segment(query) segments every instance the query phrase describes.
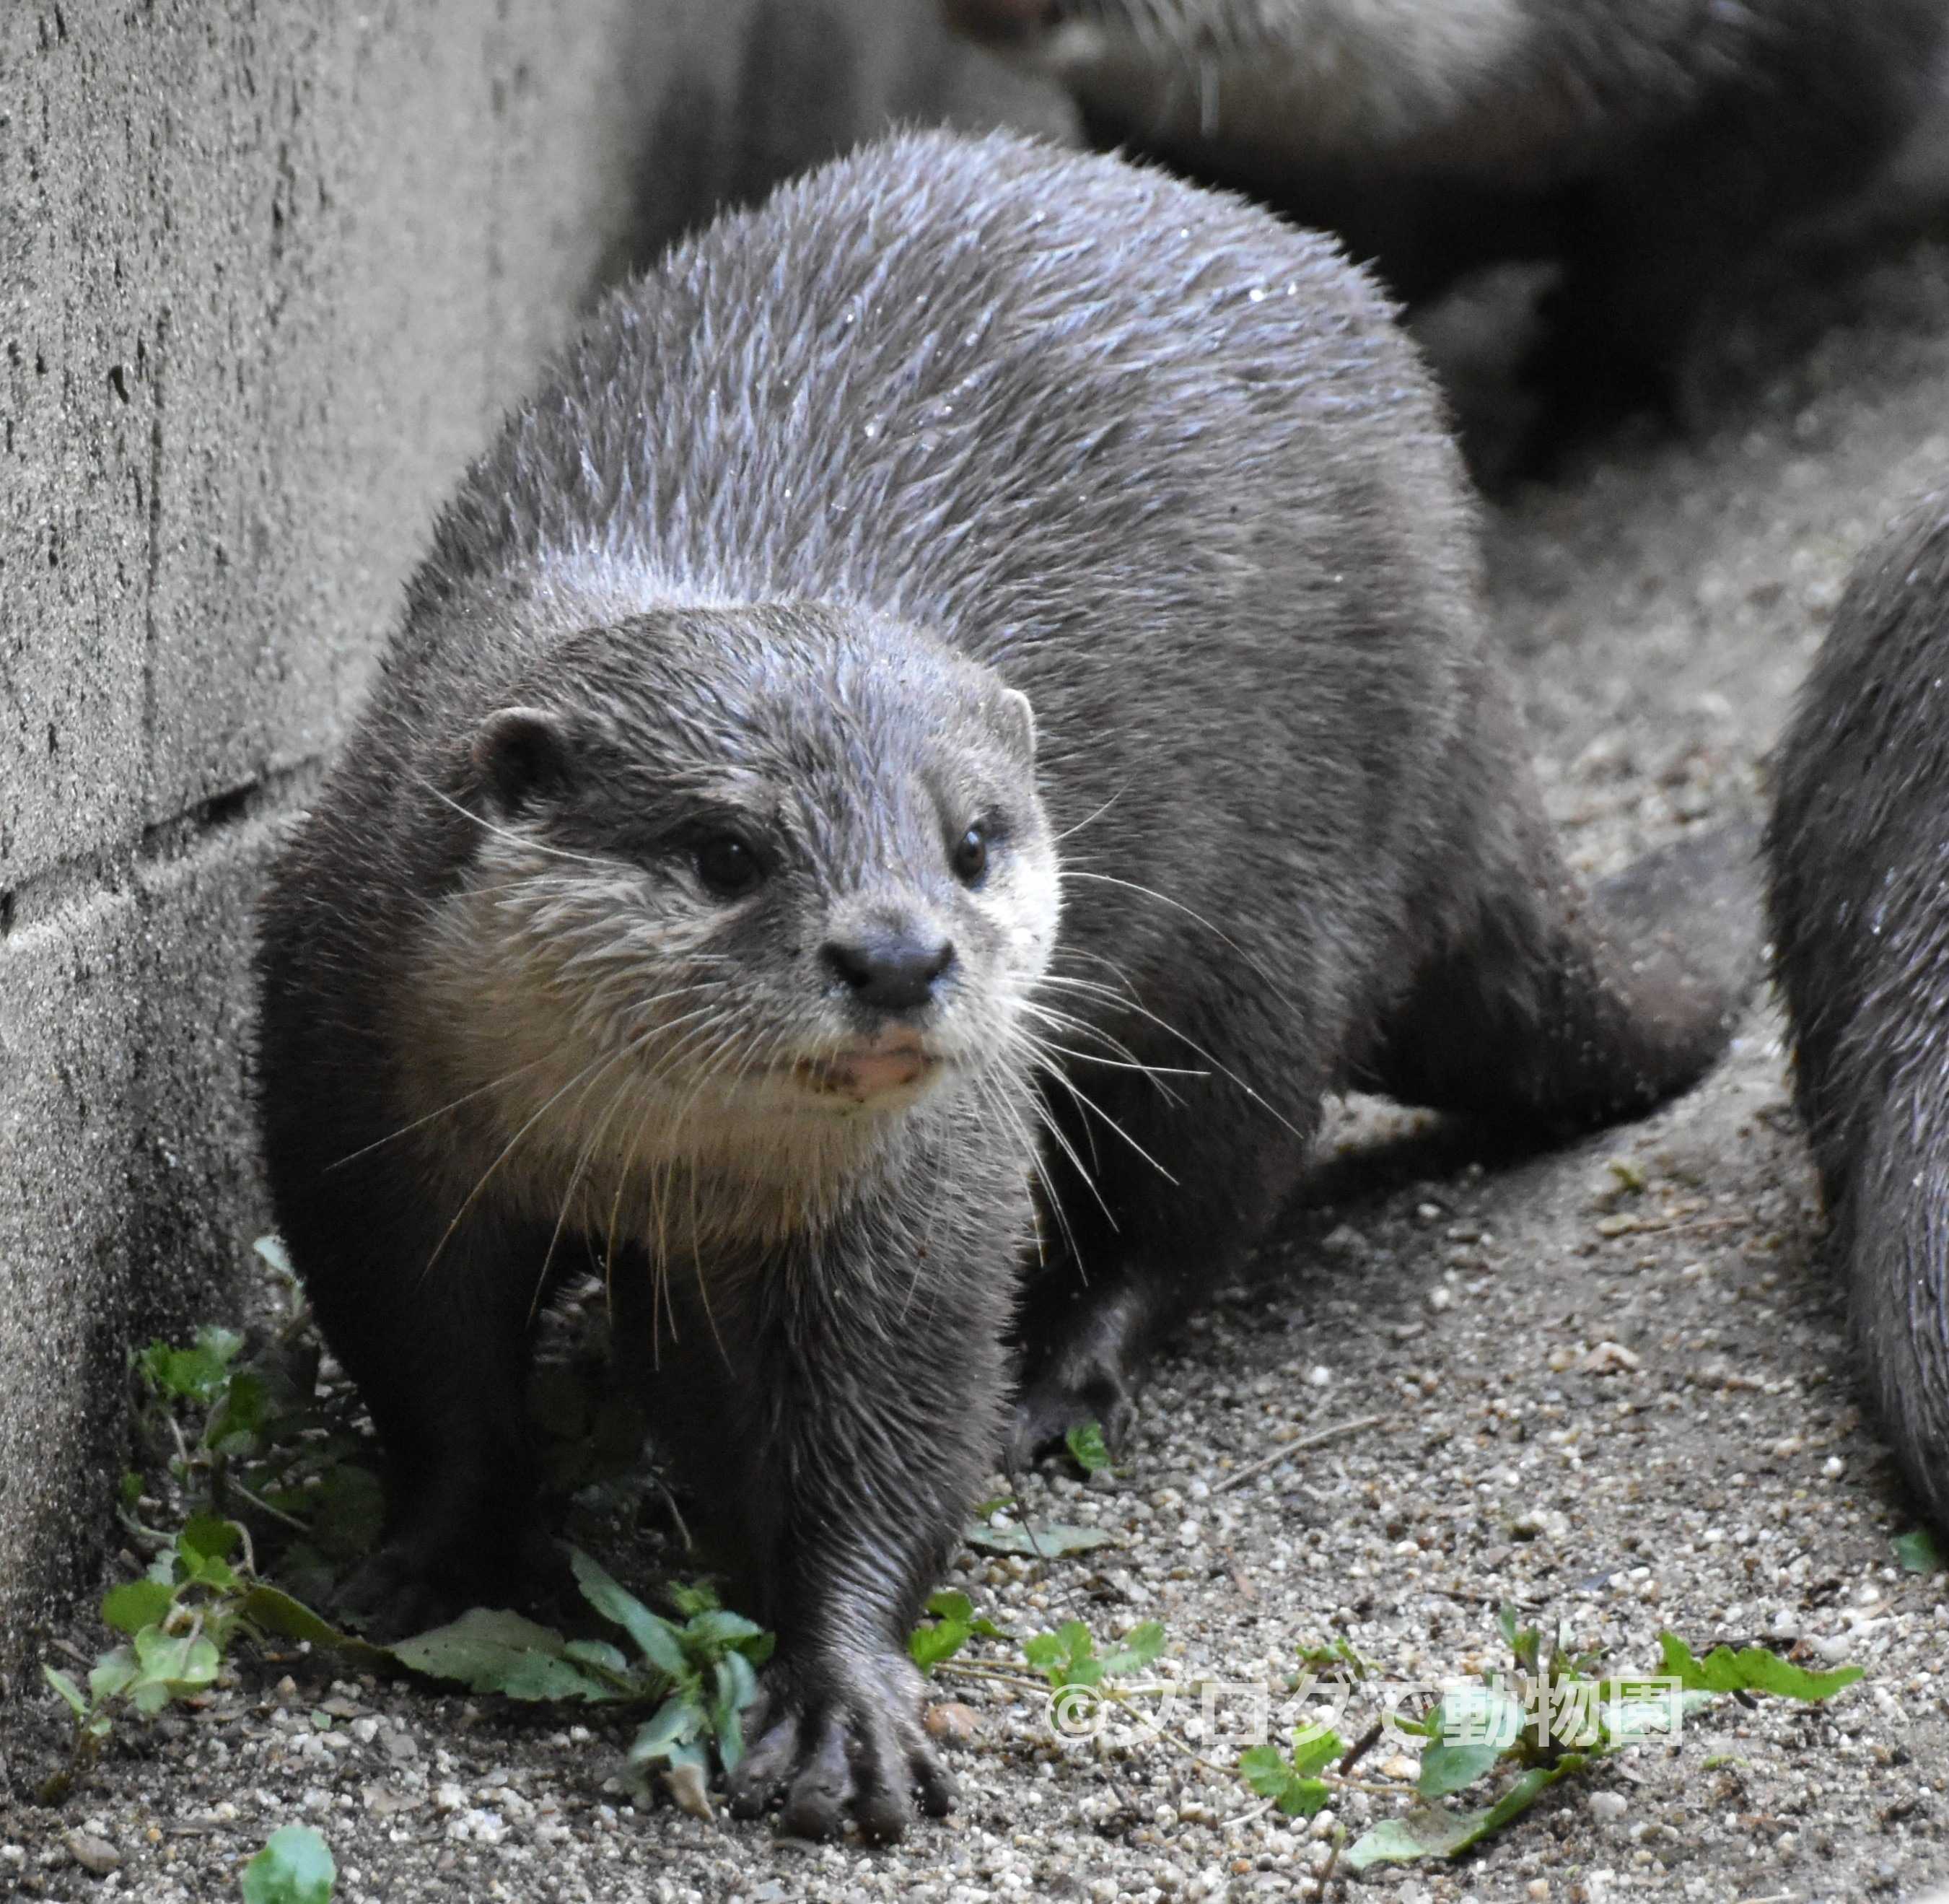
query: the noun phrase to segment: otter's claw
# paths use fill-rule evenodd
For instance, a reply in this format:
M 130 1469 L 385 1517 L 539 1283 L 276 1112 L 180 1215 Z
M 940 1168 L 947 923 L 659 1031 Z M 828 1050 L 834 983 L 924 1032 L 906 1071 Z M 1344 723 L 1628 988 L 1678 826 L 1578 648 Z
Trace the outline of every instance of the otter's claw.
M 912 1815 L 913 1795 L 928 1815 L 943 1816 L 953 1807 L 953 1787 L 925 1736 L 917 1718 L 918 1682 L 906 1662 L 890 1657 L 883 1660 L 831 1662 L 797 1667 L 783 1663 L 769 1675 L 749 1729 L 752 1742 L 728 1780 L 733 1814 L 748 1818 L 778 1807 L 785 1829 L 796 1835 L 823 1840 L 839 1836 L 850 1815 L 866 1843 L 884 1845 L 903 1837 Z
M 1042 1455 L 1061 1451 L 1071 1429 L 1094 1420 L 1102 1429 L 1106 1444 L 1114 1453 L 1124 1443 L 1136 1422 L 1136 1384 L 1127 1367 L 1103 1363 L 1086 1370 L 1067 1361 L 1031 1380 L 1018 1397 L 1005 1451 L 1005 1464 L 1012 1473 L 1031 1467 Z

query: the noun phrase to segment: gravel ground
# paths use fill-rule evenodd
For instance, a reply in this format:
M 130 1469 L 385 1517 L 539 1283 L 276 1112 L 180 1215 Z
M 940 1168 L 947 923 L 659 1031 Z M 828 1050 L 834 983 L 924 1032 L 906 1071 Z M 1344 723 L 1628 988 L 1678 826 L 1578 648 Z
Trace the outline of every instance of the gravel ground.
M 1370 1878 L 1366 1894 L 1409 1900 L 1796 1899 L 1913 1895 L 1949 1871 L 1949 1707 L 1936 1677 L 1949 1627 L 1944 1585 L 1899 1573 L 1890 1545 L 1912 1514 L 1849 1379 L 1842 1311 L 1820 1261 L 1814 1187 L 1784 1084 L 1777 1017 L 1761 1006 L 1711 1081 L 1655 1118 L 1550 1156 L 1485 1171 L 1453 1137 L 1375 1105 L 1350 1105 L 1332 1132 L 1319 1183 L 1242 1285 L 1218 1302 L 1158 1373 L 1141 1430 L 1114 1477 L 1031 1482 L 1033 1510 L 1114 1529 L 1120 1548 L 1054 1563 L 962 1558 L 959 1579 L 987 1613 L 1023 1632 L 1077 1614 L 1104 1635 L 1153 1617 L 1167 1628 L 1167 1678 L 1269 1687 L 1275 1719 L 1289 1724 L 1297 1648 L 1342 1636 L 1400 1693 L 1497 1663 L 1494 1610 L 1506 1598 L 1647 1669 L 1661 1626 L 1705 1645 L 1765 1638 L 1813 1665 L 1857 1661 L 1870 1678 L 1824 1708 L 1727 1703 L 1558 1792 L 1469 1863 Z M 297 1660 L 225 1688 L 208 1711 L 138 1734 L 60 1814 L 22 1802 L 57 1734 L 29 1722 L 0 1818 L 0 1893 L 172 1901 L 235 1896 L 236 1866 L 280 1824 L 312 1822 L 337 1851 L 341 1899 L 1250 1899 L 1310 1896 L 1331 1854 L 1331 1820 L 1288 1824 L 1233 1780 L 1201 1769 L 1198 1701 L 1158 1702 L 1158 1738 L 1061 1742 L 1038 1702 L 943 1677 L 941 1695 L 972 1708 L 959 1814 L 887 1853 L 797 1845 L 763 1828 L 632 1809 L 606 1778 L 623 1736 L 351 1678 Z M 1526 683 L 1552 807 L 1589 871 L 1755 798 L 1770 744 L 1854 554 L 1906 498 L 1949 468 L 1949 247 L 1897 246 L 1842 283 L 1781 292 L 1707 367 L 1717 419 L 1686 443 L 1626 440 L 1558 484 L 1500 506 L 1489 528 L 1497 607 Z M 1397 1809 L 1406 1762 L 1384 1742 L 1338 1820 L 1354 1831 Z M 1345 1423 L 1348 1431 L 1228 1488 L 1284 1439 Z M 1215 1711 L 1221 1728 L 1250 1716 L 1242 1692 Z M 1375 1707 L 1362 1691 L 1342 1726 L 1357 1731 Z

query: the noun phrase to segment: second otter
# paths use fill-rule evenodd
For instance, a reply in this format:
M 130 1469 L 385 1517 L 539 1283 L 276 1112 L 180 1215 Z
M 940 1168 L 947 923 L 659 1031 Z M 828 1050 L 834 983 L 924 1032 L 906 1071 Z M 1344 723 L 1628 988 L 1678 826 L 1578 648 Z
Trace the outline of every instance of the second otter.
M 1650 0 L 943 0 L 956 25 L 1071 88 L 1099 137 L 1167 158 L 1197 176 L 1242 186 L 1305 223 L 1335 229 L 1410 303 L 1435 294 L 1461 271 L 1504 259 L 1552 259 L 1564 266 L 1550 331 L 1530 369 L 1562 422 L 1661 397 L 1710 299 L 1742 260 L 1792 221 L 1834 206 L 1874 179 L 1918 120 L 1949 99 L 1949 11 L 1938 0 L 1743 0 L 1734 5 Z
M 1779 752 L 1777 801 L 1768 838 L 1770 908 L 1779 980 L 1793 1028 L 1795 1094 L 1808 1125 L 1832 1223 L 1831 1249 L 1846 1280 L 1854 1331 L 1874 1400 L 1918 1497 L 1939 1524 L 1949 1528 L 1949 495 L 1931 496 L 1863 559 L 1838 610 Z
M 733 1802 L 782 1805 L 795 1829 L 891 1837 L 949 1794 L 922 1731 L 904 1640 L 1009 1426 L 1011 1332 L 1020 1344 L 1019 1441 L 1127 1408 L 1139 1352 L 1254 1242 L 1302 1166 L 1326 1092 L 1356 1084 L 1544 1132 L 1640 1112 L 1699 1075 L 1723 1044 L 1737 980 L 1671 947 L 1655 879 L 1581 892 L 1557 854 L 1481 614 L 1472 505 L 1429 384 L 1379 294 L 1328 243 L 1242 204 L 1111 160 L 933 134 L 882 143 L 724 219 L 608 302 L 446 510 L 370 702 L 275 876 L 263 921 L 263 1121 L 280 1222 L 330 1342 L 365 1395 L 393 1462 L 389 1544 L 378 1576 L 406 1618 L 499 1580 L 532 1482 L 519 1427 L 531 1320 L 552 1265 L 596 1257 L 652 1376 L 661 1431 L 751 1611 L 779 1634 Z

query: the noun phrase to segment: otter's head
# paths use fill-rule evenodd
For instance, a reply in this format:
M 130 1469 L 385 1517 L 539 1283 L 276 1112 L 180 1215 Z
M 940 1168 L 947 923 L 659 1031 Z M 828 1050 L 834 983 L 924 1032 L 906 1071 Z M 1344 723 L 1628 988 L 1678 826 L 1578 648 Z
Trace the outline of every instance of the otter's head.
M 561 642 L 504 702 L 482 714 L 449 765 L 449 800 L 473 819 L 456 889 L 439 910 L 426 969 L 447 1001 L 446 1044 L 502 1104 L 501 1122 L 537 1117 L 549 1130 L 524 1143 L 588 1157 L 689 1157 L 708 1168 L 788 1171 L 807 1131 L 886 1123 L 926 1097 L 1015 1064 L 1018 1020 L 1052 953 L 1058 905 L 1055 853 L 1034 780 L 1034 723 L 1026 698 L 938 642 L 850 611 L 800 605 L 663 610 Z

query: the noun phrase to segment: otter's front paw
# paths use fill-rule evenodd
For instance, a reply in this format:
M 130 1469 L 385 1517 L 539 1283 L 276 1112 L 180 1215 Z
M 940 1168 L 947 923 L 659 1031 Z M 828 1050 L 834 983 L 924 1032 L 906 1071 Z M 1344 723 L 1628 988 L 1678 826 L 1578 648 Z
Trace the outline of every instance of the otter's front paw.
M 785 1829 L 797 1835 L 823 1840 L 838 1836 L 849 1814 L 867 1843 L 882 1845 L 903 1837 L 911 1818 L 914 1796 L 928 1815 L 944 1816 L 953 1803 L 953 1784 L 937 1761 L 919 1721 L 919 1676 L 906 1660 L 890 1654 L 875 1657 L 783 1658 L 768 1670 L 759 1703 L 747 1725 L 748 1750 L 729 1778 L 732 1809 L 738 1817 L 752 1818 L 777 1806 Z
M 1087 1293 L 1060 1302 L 1026 1322 L 1017 1398 L 1004 1453 L 1005 1465 L 1011 1473 L 1031 1466 L 1044 1453 L 1059 1451 L 1071 1428 L 1094 1420 L 1113 1452 L 1124 1442 L 1135 1423 L 1144 1345 L 1155 1331 L 1156 1310 L 1153 1296 L 1139 1285 L 1104 1296 Z
M 1061 1451 L 1071 1429 L 1093 1420 L 1102 1428 L 1106 1444 L 1114 1453 L 1125 1441 L 1136 1420 L 1136 1387 L 1127 1368 L 1106 1363 L 1085 1370 L 1065 1363 L 1032 1377 L 1018 1395 L 1004 1454 L 1005 1465 L 1011 1473 L 1032 1467 L 1042 1455 Z
M 340 1585 L 333 1599 L 338 1610 L 353 1616 L 361 1631 L 377 1640 L 396 1639 L 444 1624 L 473 1607 L 514 1607 L 552 1620 L 575 1616 L 583 1607 L 564 1557 L 536 1521 L 512 1517 L 502 1545 L 485 1554 L 474 1544 L 463 1544 L 431 1527 L 393 1537 Z

